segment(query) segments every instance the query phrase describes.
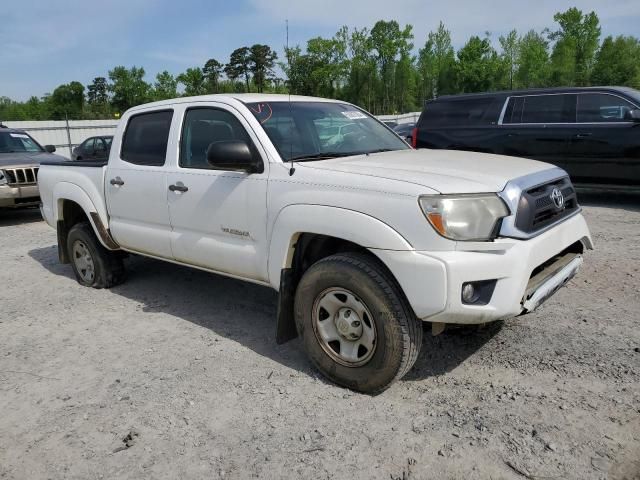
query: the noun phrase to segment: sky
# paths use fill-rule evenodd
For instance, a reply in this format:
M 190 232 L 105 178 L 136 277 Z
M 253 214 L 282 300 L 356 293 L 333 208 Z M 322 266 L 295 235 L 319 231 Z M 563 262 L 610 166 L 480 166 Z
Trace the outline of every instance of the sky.
M 424 45 L 427 36 L 442 20 L 451 32 L 454 45 L 458 49 L 471 36 L 489 32 L 497 45 L 497 38 L 514 28 L 523 33 L 531 29 L 556 28 L 553 18 L 554 13 L 575 6 L 586 12 L 595 11 L 600 19 L 603 35 L 640 35 L 640 0 L 327 0 L 78 0 L 23 0 L 0 7 L 0 95 L 23 101 L 33 95 L 42 96 L 61 84 L 76 80 L 87 86 L 95 76 L 108 76 L 108 70 L 118 65 L 144 67 L 151 83 L 157 73 L 166 69 L 175 75 L 193 66 L 201 66 L 211 57 L 225 63 L 234 48 L 261 43 L 270 45 L 282 56 L 286 39 L 285 20 L 289 19 L 289 44 L 304 46 L 309 38 L 317 36 L 331 37 L 342 25 L 359 28 L 370 27 L 379 19 L 398 21 L 402 25 L 413 24 L 416 50 Z

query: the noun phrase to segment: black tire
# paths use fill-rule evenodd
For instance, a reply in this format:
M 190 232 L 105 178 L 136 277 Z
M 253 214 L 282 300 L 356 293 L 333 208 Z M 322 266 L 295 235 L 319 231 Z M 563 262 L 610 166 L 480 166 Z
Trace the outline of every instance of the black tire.
M 422 323 L 414 314 L 399 286 L 381 262 L 369 255 L 358 253 L 345 253 L 330 256 L 317 262 L 306 271 L 297 288 L 295 299 L 295 317 L 297 329 L 309 357 L 322 374 L 334 382 L 356 391 L 371 394 L 382 392 L 411 369 L 417 359 L 422 343 Z M 332 357 L 335 353 L 328 353 L 327 346 L 316 332 L 319 327 L 314 328 L 314 313 L 326 292 L 336 287 L 343 288 L 353 293 L 356 299 L 371 313 L 376 333 L 375 347 L 369 359 L 363 365 L 347 366 Z
M 88 222 L 84 222 L 74 225 L 70 230 L 67 239 L 67 252 L 78 283 L 85 286 L 95 288 L 110 288 L 123 282 L 125 278 L 125 270 L 121 255 L 116 252 L 112 252 L 103 247 L 98 240 L 92 228 Z M 80 260 L 80 252 L 86 252 L 85 257 L 89 257 L 92 263 L 91 269 L 93 274 L 89 275 Z

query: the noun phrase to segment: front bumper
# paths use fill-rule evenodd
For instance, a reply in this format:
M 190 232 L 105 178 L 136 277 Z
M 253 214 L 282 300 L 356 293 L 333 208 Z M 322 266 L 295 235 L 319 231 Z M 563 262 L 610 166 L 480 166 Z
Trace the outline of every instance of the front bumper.
M 436 252 L 372 250 L 389 268 L 402 288 L 416 315 L 424 321 L 460 324 L 478 324 L 516 316 L 537 306 L 560 286 L 553 282 L 566 283 L 575 271 L 567 272 L 563 278 L 548 278 L 543 285 L 546 290 L 535 298 L 540 301 L 528 304 L 528 309 L 523 304 L 532 298 L 532 292 L 527 292 L 532 275 L 536 269 L 577 242 L 581 242 L 584 249 L 593 249 L 591 237 L 582 214 L 577 214 L 536 237 L 526 240 L 500 238 L 493 242 L 457 242 L 455 251 Z M 494 291 L 487 305 L 469 305 L 462 302 L 462 283 L 496 279 Z
M 13 208 L 38 205 L 40 201 L 39 192 L 37 184 L 28 185 L 0 185 L 0 208 Z

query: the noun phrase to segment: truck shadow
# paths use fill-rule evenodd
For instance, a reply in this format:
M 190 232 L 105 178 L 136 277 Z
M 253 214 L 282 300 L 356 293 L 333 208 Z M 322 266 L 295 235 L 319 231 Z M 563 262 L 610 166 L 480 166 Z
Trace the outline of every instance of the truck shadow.
M 161 312 L 193 323 L 208 329 L 216 334 L 235 341 L 261 355 L 327 383 L 309 362 L 298 338 L 281 346 L 275 343 L 275 323 L 277 308 L 277 293 L 269 288 L 197 270 L 139 256 L 132 256 L 125 260 L 128 276 L 125 283 L 109 290 L 139 304 L 143 312 Z M 486 328 L 480 334 L 466 329 L 449 330 L 437 337 L 431 337 L 429 329 L 425 329 L 423 348 L 415 367 L 404 379 L 414 381 L 449 372 L 478 350 L 498 331 Z M 56 245 L 30 250 L 29 255 L 55 276 L 64 277 L 75 285 L 75 280 L 71 266 L 59 264 Z
M 0 227 L 9 226 L 16 226 L 18 225 L 43 221 L 40 211 L 36 208 L 29 208 L 27 209 L 0 209 Z

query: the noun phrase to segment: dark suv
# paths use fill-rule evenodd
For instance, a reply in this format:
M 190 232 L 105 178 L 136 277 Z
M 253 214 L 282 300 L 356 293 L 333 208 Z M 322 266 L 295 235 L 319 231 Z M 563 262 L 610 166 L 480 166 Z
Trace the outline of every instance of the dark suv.
M 555 164 L 566 170 L 575 183 L 604 188 L 640 191 L 640 91 L 622 87 L 589 87 L 585 88 L 562 88 L 473 94 L 443 97 L 427 102 L 413 134 L 413 143 L 415 148 L 459 149 L 531 158 Z

